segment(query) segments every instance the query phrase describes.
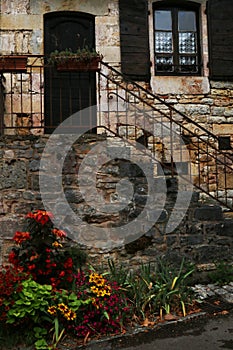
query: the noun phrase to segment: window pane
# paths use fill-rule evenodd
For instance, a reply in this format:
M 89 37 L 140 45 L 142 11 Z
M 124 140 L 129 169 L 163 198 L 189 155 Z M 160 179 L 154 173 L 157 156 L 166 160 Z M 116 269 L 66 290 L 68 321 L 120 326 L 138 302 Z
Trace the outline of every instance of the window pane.
M 196 64 L 196 59 L 195 57 L 187 56 L 180 56 L 180 65 L 192 65 Z
M 172 33 L 170 32 L 156 32 L 155 37 L 155 48 L 156 52 L 158 52 L 171 53 L 173 50 L 172 37 Z
M 184 33 L 179 33 L 179 52 L 182 53 L 196 53 L 196 42 L 195 33 L 191 33 L 185 32 L 187 33 L 182 32 Z
M 155 13 L 155 29 L 158 30 L 171 30 L 172 28 L 172 22 L 171 15 L 171 11 L 163 10 L 156 10 Z
M 160 56 L 161 57 L 156 57 L 156 71 L 161 72 L 172 72 L 174 71 L 173 62 L 173 57 L 171 56 L 164 57 Z
M 196 31 L 196 19 L 195 12 L 191 11 L 179 11 L 178 16 L 178 30 L 181 31 Z
M 188 56 L 180 56 L 179 60 L 180 68 L 180 72 L 184 72 L 195 73 L 198 71 L 198 65 L 197 67 L 196 57 Z

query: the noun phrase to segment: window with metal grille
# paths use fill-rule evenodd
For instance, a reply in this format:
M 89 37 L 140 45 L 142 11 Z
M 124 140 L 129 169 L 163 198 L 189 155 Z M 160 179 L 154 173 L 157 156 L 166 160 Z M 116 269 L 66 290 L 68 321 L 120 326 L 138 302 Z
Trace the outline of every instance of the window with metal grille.
M 154 44 L 155 74 L 160 75 L 199 75 L 201 66 L 200 63 L 200 50 L 199 19 L 199 9 L 196 4 L 177 6 L 171 5 L 171 2 L 154 3 Z

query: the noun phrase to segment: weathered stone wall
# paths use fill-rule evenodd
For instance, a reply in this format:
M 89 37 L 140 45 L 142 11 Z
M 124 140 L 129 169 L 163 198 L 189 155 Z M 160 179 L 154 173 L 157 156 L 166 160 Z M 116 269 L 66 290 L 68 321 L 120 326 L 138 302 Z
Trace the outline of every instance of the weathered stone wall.
M 28 0 L 1 0 L 1 10 L 0 39 L 1 54 L 9 54 L 13 53 L 22 54 L 43 54 L 43 14 L 56 11 L 79 11 L 96 15 L 96 47 L 103 55 L 105 60 L 110 63 L 115 63 L 120 61 L 119 33 L 118 4 L 117 0 L 86 1 L 66 0 L 50 0 L 46 1 Z
M 165 226 L 176 201 L 177 189 L 177 179 L 167 178 L 166 184 L 167 188 L 166 203 L 161 212 L 159 219 L 155 219 L 157 211 L 161 209 L 161 204 L 159 200 L 150 206 L 146 222 L 151 222 L 151 227 L 148 232 L 144 232 L 145 219 L 136 221 L 141 234 L 124 245 L 120 244 L 111 250 L 107 239 L 101 241 L 101 248 L 96 247 L 97 238 L 90 235 L 90 227 L 121 227 L 124 234 L 124 225 L 135 220 L 137 216 L 144 208 L 148 194 L 147 179 L 138 166 L 116 158 L 104 166 L 96 175 L 96 187 L 107 203 L 114 203 L 118 200 L 117 183 L 122 179 L 128 178 L 133 185 L 134 190 L 128 204 L 118 213 L 99 213 L 86 202 L 81 194 L 77 179 L 79 169 L 87 154 L 97 142 L 108 141 L 113 153 L 113 148 L 118 146 L 118 139 L 109 139 L 104 136 L 93 135 L 84 137 L 75 143 L 65 159 L 63 170 L 63 189 L 69 204 L 75 214 L 82 218 L 84 234 L 86 229 L 87 250 L 92 264 L 106 263 L 108 258 L 113 258 L 118 262 L 136 266 L 141 262 L 155 261 L 158 256 L 166 254 L 175 260 L 184 256 L 198 263 L 207 263 L 223 259 L 232 260 L 233 237 L 233 218 L 225 217 L 220 207 L 216 205 L 202 205 L 199 201 L 198 193 L 194 192 L 189 209 L 181 223 L 172 233 L 165 234 Z M 28 211 L 43 208 L 39 183 L 40 160 L 47 140 L 47 136 L 33 136 L 29 137 L 17 136 L 1 137 L 0 144 L 0 194 L 0 223 L 1 257 L 6 253 L 6 249 L 15 231 L 21 229 L 22 220 Z M 93 179 L 93 170 L 86 168 L 87 187 Z M 95 153 L 88 161 L 90 166 L 96 163 L 96 157 L 103 156 Z M 123 152 L 138 153 L 130 145 L 123 147 Z M 160 193 L 159 178 L 155 179 L 155 186 L 157 182 L 157 196 L 164 195 L 162 188 Z M 178 208 L 182 214 L 187 209 L 184 202 L 182 207 Z M 142 158 L 142 169 L 149 165 Z M 55 204 L 60 205 L 59 193 Z M 75 231 L 70 233 L 73 238 L 77 238 Z M 64 219 L 63 228 L 67 226 Z M 93 238 L 93 246 L 89 242 Z M 67 227 L 71 232 L 70 225 Z M 84 247 L 83 238 L 81 243 Z M 50 188 L 48 192 L 54 190 Z
M 32 54 L 43 54 L 43 15 L 49 12 L 66 10 L 90 13 L 96 15 L 96 47 L 103 55 L 105 61 L 115 66 L 120 66 L 119 14 L 118 5 L 118 0 L 86 1 L 73 1 L 58 0 L 39 1 L 19 0 L 1 0 L 1 9 L 0 40 L 1 54 L 19 53 Z M 168 103 L 172 103 L 176 108 L 217 135 L 229 136 L 232 145 L 233 131 L 232 127 L 233 115 L 233 83 L 211 82 L 208 77 L 208 35 L 205 10 L 206 6 L 206 0 L 198 0 L 201 5 L 202 40 L 203 62 L 203 74 L 199 77 L 171 77 L 155 76 L 153 62 L 153 16 L 152 5 L 153 1 L 149 1 L 149 22 L 151 66 L 151 89 Z M 20 96 L 16 96 L 19 92 L 19 86 L 21 82 L 16 75 L 13 88 L 9 86 L 10 77 L 6 76 L 6 93 L 15 92 L 6 96 L 6 107 L 8 112 L 13 97 L 14 110 L 20 112 Z M 39 115 L 39 109 L 43 102 L 40 98 L 39 92 L 41 92 L 39 85 L 43 85 L 43 76 L 33 74 L 33 90 L 39 97 L 33 96 L 34 117 Z M 23 111 L 27 113 L 31 110 L 30 101 L 31 96 L 28 90 L 30 77 L 26 75 L 22 77 L 23 81 L 24 104 Z M 28 95 L 28 103 L 25 102 Z

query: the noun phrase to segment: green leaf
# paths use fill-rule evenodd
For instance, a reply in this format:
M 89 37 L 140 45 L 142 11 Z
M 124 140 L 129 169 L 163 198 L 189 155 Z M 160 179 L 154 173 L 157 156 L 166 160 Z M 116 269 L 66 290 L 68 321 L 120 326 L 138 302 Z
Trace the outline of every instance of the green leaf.
M 58 318 L 55 318 L 54 322 L 55 326 L 55 338 L 57 342 L 59 335 L 59 323 Z
M 6 323 L 13 324 L 15 321 L 15 319 L 8 319 L 6 322 Z
M 105 317 L 109 320 L 110 319 L 108 314 L 106 310 L 103 312 L 103 313 Z
M 46 350 L 48 349 L 48 345 L 45 339 L 40 339 L 35 342 L 35 346 L 36 350 Z

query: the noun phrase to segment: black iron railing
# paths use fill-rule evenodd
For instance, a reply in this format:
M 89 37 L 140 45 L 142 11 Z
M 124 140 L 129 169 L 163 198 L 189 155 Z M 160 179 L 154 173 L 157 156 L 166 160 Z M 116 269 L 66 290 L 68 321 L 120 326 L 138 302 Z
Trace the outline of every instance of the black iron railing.
M 28 56 L 26 69 L 21 71 L 16 69 L 16 70 L 5 67 L 3 71 L 1 71 L 1 85 L 0 110 L 1 116 L 0 130 L 1 134 L 16 134 L 23 135 L 31 132 L 36 134 L 43 132 L 44 122 L 44 57 L 31 55 L 32 56 Z
M 1 134 L 19 134 L 17 135 L 50 133 L 67 118 L 71 115 L 88 107 L 96 104 L 96 73 L 91 71 L 77 72 L 58 71 L 56 67 L 46 64 L 47 60 L 43 55 L 31 55 L 27 57 L 27 64 L 26 69 L 19 70 L 14 67 L 11 69 L 4 67 L 4 71 L 0 69 L 1 78 L 0 101 L 0 130 Z M 97 117 L 92 115 L 83 117 L 81 111 L 79 119 L 74 121 L 73 127 L 80 126 L 84 129 L 95 127 Z
M 117 70 L 106 63 L 102 62 L 100 69 L 97 73 L 62 73 L 57 75 L 53 68 L 46 66 L 44 56 L 28 56 L 26 72 L 7 72 L 1 73 L 0 105 L 0 134 L 16 134 L 21 135 L 50 133 L 66 118 L 76 112 L 91 105 L 97 104 L 96 116 L 80 115 L 73 126 L 87 128 L 93 131 L 98 126 L 99 133 L 104 126 L 104 133 L 108 129 L 111 133 L 124 139 L 136 146 L 144 145 L 151 155 L 151 161 L 156 160 L 161 166 L 165 174 L 169 176 L 183 175 L 201 191 L 216 200 L 224 206 L 232 209 L 233 195 L 232 173 L 233 163 L 232 149 L 220 150 L 219 145 L 220 138 L 205 127 L 196 122 L 160 97 L 154 94 L 147 85 L 141 85 L 128 79 Z M 86 88 L 84 94 L 80 83 L 84 82 Z M 159 167 L 155 172 L 156 177 L 160 175 Z M 70 86 L 68 80 L 72 81 Z
M 180 168 L 179 174 L 183 174 L 200 190 L 220 203 L 224 206 L 232 209 L 232 180 L 233 158 L 231 149 L 223 151 L 219 149 L 219 144 L 220 138 L 204 127 L 196 122 L 173 106 L 154 94 L 147 86 L 142 86 L 135 82 L 131 81 L 122 75 L 119 71 L 105 63 L 101 63 L 103 67 L 99 73 L 101 85 L 106 91 L 105 101 L 103 103 L 103 93 L 100 89 L 100 100 L 99 104 L 100 110 L 103 105 L 102 116 L 100 123 L 105 125 L 110 129 L 115 131 L 117 135 L 131 141 L 137 141 L 150 149 L 154 158 L 159 161 L 163 168 L 165 173 L 171 176 L 176 176 L 178 171 L 177 168 Z

